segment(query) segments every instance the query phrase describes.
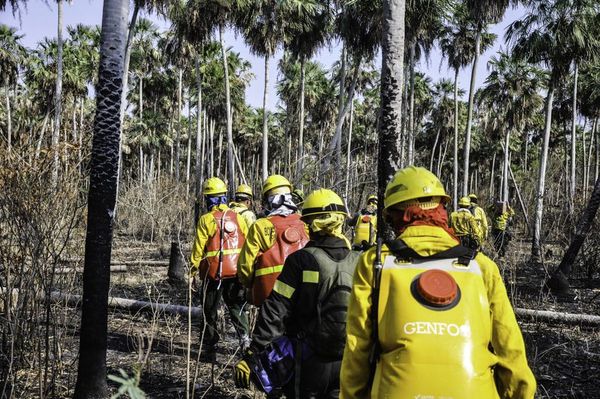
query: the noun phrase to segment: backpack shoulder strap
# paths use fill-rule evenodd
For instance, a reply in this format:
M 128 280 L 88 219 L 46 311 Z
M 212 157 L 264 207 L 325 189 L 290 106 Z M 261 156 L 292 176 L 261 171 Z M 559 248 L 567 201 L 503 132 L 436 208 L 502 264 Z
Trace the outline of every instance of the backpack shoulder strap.
M 448 249 L 429 256 L 425 256 L 418 254 L 415 250 L 411 248 L 401 239 L 397 239 L 386 243 L 391 252 L 397 257 L 408 260 L 413 259 L 425 260 L 450 259 L 457 258 L 459 264 L 468 265 L 471 260 L 474 259 L 477 254 L 477 250 L 471 249 L 461 245 L 460 244 Z

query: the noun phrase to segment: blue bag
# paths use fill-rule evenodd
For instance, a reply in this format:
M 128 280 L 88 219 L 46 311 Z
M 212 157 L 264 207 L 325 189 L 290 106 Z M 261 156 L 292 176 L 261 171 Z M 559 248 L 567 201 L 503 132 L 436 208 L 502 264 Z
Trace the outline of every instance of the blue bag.
M 251 375 L 254 383 L 260 390 L 268 394 L 280 389 L 288 383 L 294 375 L 295 369 L 294 350 L 295 342 L 291 340 L 286 336 L 282 336 L 273 342 L 264 350 L 254 356 L 250 363 L 252 371 Z

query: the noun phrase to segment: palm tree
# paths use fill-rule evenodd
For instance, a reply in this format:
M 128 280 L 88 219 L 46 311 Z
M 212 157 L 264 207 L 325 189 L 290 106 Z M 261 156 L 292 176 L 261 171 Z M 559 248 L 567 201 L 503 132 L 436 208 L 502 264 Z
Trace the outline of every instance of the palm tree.
M 486 32 L 488 25 L 499 22 L 512 0 L 465 0 L 465 4 L 469 17 L 473 24 L 475 29 L 475 39 L 469 96 L 466 133 L 464 150 L 463 191 L 464 196 L 468 195 L 469 170 L 469 163 L 474 100 L 476 74 L 477 66 L 481 52 L 482 37 Z
M 304 153 L 305 95 L 305 71 L 306 63 L 314 54 L 320 46 L 326 42 L 330 33 L 331 11 L 327 3 L 319 0 L 282 0 L 282 20 L 286 21 L 284 25 L 284 42 L 287 49 L 295 59 L 300 62 L 300 74 L 299 107 L 298 112 L 299 116 L 298 161 L 298 174 L 303 172 Z
M 12 125 L 10 95 L 10 87 L 16 84 L 19 73 L 19 69 L 25 57 L 26 51 L 24 47 L 19 43 L 24 35 L 17 35 L 15 29 L 2 24 L 0 26 L 0 86 L 4 87 L 5 92 L 6 115 L 8 152 L 11 153 L 12 139 Z
M 264 67 L 265 79 L 264 77 L 262 136 L 262 175 L 263 181 L 269 175 L 268 160 L 269 156 L 268 133 L 268 123 L 269 117 L 268 104 L 269 62 L 284 37 L 283 22 L 279 15 L 281 11 L 280 2 L 272 0 L 251 0 L 242 5 L 238 14 L 239 19 L 236 23 L 243 34 L 246 42 L 253 53 L 264 57 Z
M 435 41 L 443 30 L 443 23 L 447 18 L 451 3 L 449 0 L 409 0 L 406 4 L 406 27 L 405 31 L 408 50 L 408 57 L 410 80 L 410 97 L 408 107 L 409 111 L 408 122 L 408 129 L 407 158 L 409 165 L 413 165 L 414 161 L 415 135 L 416 131 L 415 126 L 415 65 L 419 54 L 428 55 Z
M 489 109 L 495 110 L 498 121 L 497 128 L 501 134 L 504 133 L 504 140 L 503 151 L 504 155 L 502 181 L 502 201 L 508 201 L 509 163 L 509 156 L 511 145 L 511 133 L 524 130 L 527 119 L 541 110 L 543 101 L 538 93 L 543 87 L 544 76 L 541 70 L 521 60 L 512 58 L 506 53 L 500 52 L 497 57 L 492 57 L 489 64 L 492 70 L 478 96 L 480 101 L 486 103 Z
M 101 40 L 101 54 L 97 92 L 97 104 L 90 170 L 90 187 L 88 195 L 88 213 L 83 282 L 83 292 L 78 374 L 73 398 L 105 398 L 108 394 L 106 379 L 106 365 L 108 302 L 112 232 L 118 175 L 120 124 L 120 110 L 123 70 L 123 60 L 125 52 L 129 4 L 128 0 L 104 0 Z
M 436 151 L 439 153 L 438 161 L 442 158 L 441 144 L 453 128 L 454 120 L 454 107 L 450 99 L 451 95 L 454 91 L 454 86 L 451 80 L 443 79 L 435 83 L 432 94 L 434 103 L 431 115 L 431 122 L 427 128 L 434 131 L 435 137 L 433 146 L 430 157 L 429 170 L 434 171 L 434 162 Z M 441 173 L 441 164 L 439 161 L 436 173 L 439 177 Z
M 402 144 L 399 140 L 401 131 L 402 92 L 404 72 L 405 12 L 405 0 L 384 0 L 383 5 L 382 67 L 381 80 L 381 111 L 378 128 L 379 134 L 378 157 L 378 192 L 379 202 L 383 203 L 385 188 L 399 166 L 399 149 Z M 378 220 L 383 221 L 382 207 L 378 207 Z
M 536 264 L 542 261 L 542 245 L 541 240 L 546 172 L 552 122 L 552 113 L 555 90 L 559 81 L 568 74 L 571 61 L 570 47 L 571 43 L 570 36 L 566 30 L 571 5 L 564 1 L 549 2 L 541 0 L 535 0 L 527 4 L 528 13 L 521 19 L 515 21 L 508 27 L 506 35 L 507 41 L 513 44 L 512 50 L 515 56 L 529 62 L 543 64 L 550 69 L 549 74 L 545 104 L 545 124 L 541 151 L 535 215 L 534 220 L 532 246 L 532 259 Z
M 440 46 L 449 66 L 454 72 L 454 121 L 453 172 L 453 208 L 457 210 L 459 177 L 458 146 L 459 120 L 459 98 L 458 75 L 461 69 L 467 66 L 474 57 L 476 32 L 473 26 L 469 21 L 465 7 L 462 4 L 455 7 L 451 23 L 445 27 L 444 32 L 440 40 Z M 496 39 L 496 35 L 484 31 L 481 35 L 481 40 L 480 49 L 482 53 L 490 47 Z

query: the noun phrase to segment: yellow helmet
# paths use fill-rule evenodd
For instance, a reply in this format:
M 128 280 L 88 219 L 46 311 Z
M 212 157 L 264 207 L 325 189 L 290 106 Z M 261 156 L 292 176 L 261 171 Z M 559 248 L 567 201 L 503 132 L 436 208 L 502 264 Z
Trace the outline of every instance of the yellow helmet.
M 468 197 L 466 196 L 459 199 L 458 205 L 462 207 L 469 207 L 471 204 L 470 196 Z
M 228 191 L 226 185 L 223 180 L 217 177 L 211 177 L 204 182 L 202 194 L 206 196 L 215 196 L 220 194 L 224 194 Z
M 252 189 L 249 185 L 245 184 L 240 184 L 237 188 L 235 193 L 236 197 L 238 196 L 243 197 L 247 197 L 251 198 L 253 197 L 253 193 Z
M 367 204 L 374 202 L 377 206 L 378 200 L 378 199 L 377 195 L 369 195 L 367 199 Z
M 470 202 L 475 202 L 475 204 L 478 200 L 478 198 L 476 194 L 472 193 L 467 197 L 472 201 Z
M 447 202 L 450 198 L 446 193 L 442 184 L 438 178 L 433 173 L 426 169 L 421 167 L 410 166 L 396 172 L 396 173 L 386 188 L 384 202 L 385 210 L 397 204 L 402 204 L 401 208 L 406 208 L 413 205 L 417 205 L 423 209 L 432 209 L 438 206 L 440 202 Z M 419 199 L 432 197 L 430 201 L 424 202 L 419 201 Z
M 263 196 L 272 190 L 286 186 L 287 190 L 280 190 L 281 192 L 276 193 L 290 193 L 292 189 L 292 186 L 288 180 L 284 177 L 280 175 L 271 175 L 264 181 L 262 191 Z
M 348 216 L 348 211 L 343 201 L 334 191 L 327 189 L 318 189 L 309 194 L 306 198 L 303 204 L 302 217 L 330 213 L 338 213 Z

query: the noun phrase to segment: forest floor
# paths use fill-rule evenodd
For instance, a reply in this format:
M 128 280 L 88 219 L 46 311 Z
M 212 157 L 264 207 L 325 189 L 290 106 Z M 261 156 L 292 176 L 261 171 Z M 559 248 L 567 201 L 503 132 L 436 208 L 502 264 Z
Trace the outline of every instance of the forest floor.
M 133 376 L 133 370 L 141 370 L 140 388 L 151 398 L 186 398 L 188 323 L 185 318 L 158 313 L 140 312 L 133 314 L 126 311 L 112 309 L 109 316 L 109 341 L 108 360 L 109 374 L 120 376 L 119 368 Z M 538 380 L 538 398 L 600 398 L 598 379 L 600 372 L 600 329 L 583 327 L 520 321 L 530 364 Z M 600 315 L 600 283 L 594 288 L 585 288 L 582 283 L 574 289 L 575 300 L 561 302 L 542 290 L 544 270 L 531 268 L 525 260 L 530 244 L 516 240 L 512 243 L 508 256 L 499 263 L 513 306 L 525 308 Z M 202 332 L 201 323 L 195 321 L 191 326 L 191 347 L 190 386 L 195 387 L 195 398 L 243 398 L 262 397 L 258 391 L 235 389 L 232 380 L 232 367 L 240 356 L 238 342 L 232 328 L 224 327 L 227 336 L 220 342 L 214 366 L 199 355 L 199 343 Z M 186 305 L 187 287 L 173 287 L 167 280 L 167 266 L 129 266 L 128 273 L 112 273 L 110 296 L 164 303 Z M 167 245 L 153 244 L 117 237 L 113 254 L 113 261 L 150 260 L 168 260 Z M 71 331 L 73 344 L 69 349 L 76 355 L 77 345 L 77 331 Z M 547 267 L 553 268 L 559 259 L 547 259 Z M 118 384 L 111 382 L 113 388 L 117 390 Z M 199 298 L 195 298 L 193 303 L 200 304 Z M 66 387 L 75 382 L 65 381 Z

